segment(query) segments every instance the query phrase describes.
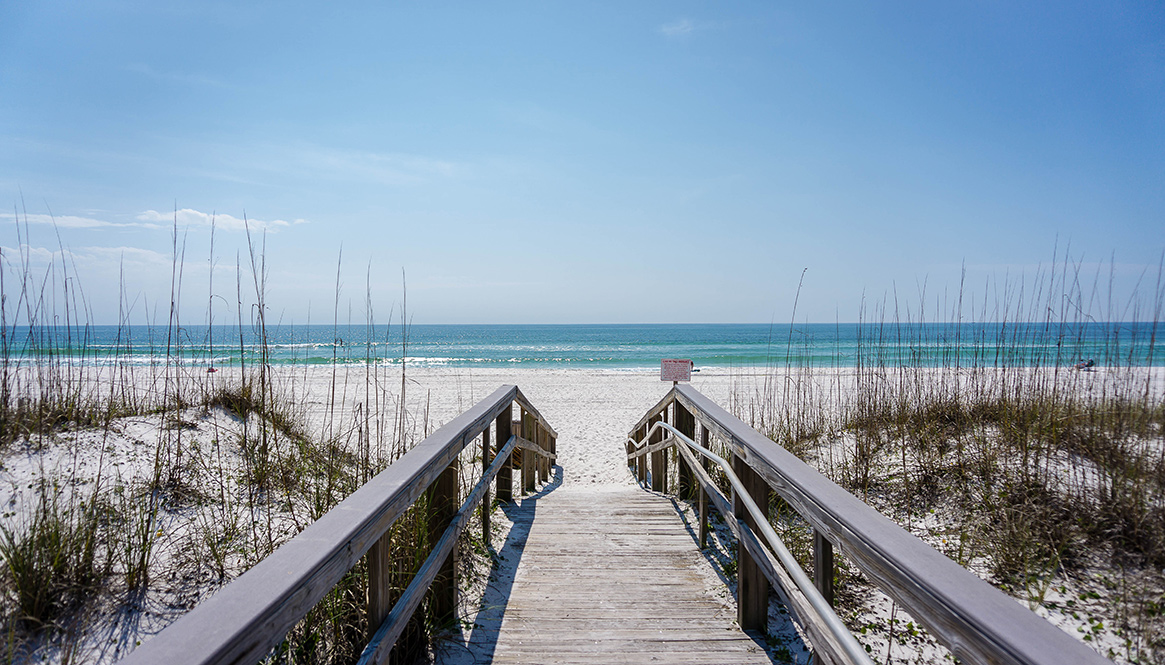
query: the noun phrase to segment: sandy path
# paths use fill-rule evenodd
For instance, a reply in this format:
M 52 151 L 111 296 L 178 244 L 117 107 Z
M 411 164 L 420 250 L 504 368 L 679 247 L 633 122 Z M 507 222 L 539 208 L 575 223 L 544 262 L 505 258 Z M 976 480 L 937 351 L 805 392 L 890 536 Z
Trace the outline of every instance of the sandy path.
M 476 370 L 472 372 L 451 370 L 419 370 L 412 375 L 418 382 L 409 389 L 429 394 L 431 414 L 443 423 L 503 384 L 516 384 L 557 431 L 558 463 L 564 471 L 563 487 L 569 488 L 578 485 L 632 483 L 625 461 L 623 442 L 627 432 L 670 388 L 670 384 L 661 382 L 656 372 L 643 372 L 539 369 L 535 370 Z M 709 372 L 694 377 L 693 386 L 724 405 L 732 387 L 733 376 L 726 372 Z

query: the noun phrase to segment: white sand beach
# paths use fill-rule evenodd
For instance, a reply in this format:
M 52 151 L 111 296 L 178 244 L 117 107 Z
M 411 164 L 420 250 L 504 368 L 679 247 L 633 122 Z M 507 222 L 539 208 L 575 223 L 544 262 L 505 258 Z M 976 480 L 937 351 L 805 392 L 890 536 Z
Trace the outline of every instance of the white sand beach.
M 13 445 L 0 467 L 0 505 L 4 506 L 3 524 L 18 532 L 43 495 L 45 482 L 60 505 L 86 500 L 97 486 L 122 499 L 113 509 L 128 512 L 144 510 L 143 488 L 152 482 L 161 448 L 183 451 L 181 492 L 196 492 L 207 500 L 163 502 L 154 524 L 157 532 L 150 557 L 151 580 L 144 593 L 127 605 L 116 588 L 69 630 L 68 638 L 34 646 L 28 656 L 58 662 L 69 652 L 81 654 L 86 662 L 114 662 L 137 642 L 146 640 L 255 561 L 240 548 L 222 555 L 207 550 L 204 534 L 232 520 L 253 539 L 286 539 L 309 523 L 308 510 L 253 505 L 242 499 L 245 465 L 237 442 L 243 438 L 244 421 L 223 408 L 188 407 L 177 415 L 157 413 L 115 418 L 108 428 L 68 428 Z M 627 430 L 671 388 L 652 372 L 601 370 L 493 369 L 409 368 L 405 376 L 406 428 L 415 442 L 505 384 L 516 384 L 556 430 L 563 489 L 633 484 L 624 459 L 623 444 Z M 401 389 L 399 369 L 374 377 L 385 389 L 377 397 L 362 367 L 284 367 L 273 370 L 273 386 L 314 437 L 352 437 L 353 421 L 372 402 L 395 412 Z M 211 375 L 192 368 L 168 376 L 155 370 L 138 368 L 130 375 L 102 370 L 85 371 L 83 391 L 104 396 L 130 385 L 140 395 L 182 392 L 187 398 L 239 384 L 238 369 L 225 368 Z M 696 375 L 695 386 L 722 400 L 732 389 L 732 373 L 708 371 Z M 397 427 L 391 416 L 386 427 Z
M 138 515 L 146 503 L 141 490 L 152 482 L 160 450 L 181 450 L 180 477 L 164 491 L 152 528 L 157 531 L 149 557 L 150 581 L 143 592 L 128 596 L 116 583 L 55 639 L 28 645 L 21 658 L 57 663 L 75 657 L 85 662 L 114 662 L 140 642 L 148 639 L 255 562 L 254 546 L 219 548 L 227 526 L 235 543 L 281 543 L 312 521 L 303 496 L 261 503 L 246 498 L 244 461 L 239 446 L 247 423 L 224 408 L 188 406 L 177 413 L 151 413 L 115 418 L 107 428 L 64 428 L 12 445 L 0 468 L 0 519 L 10 530 L 19 531 L 48 484 L 59 502 L 90 496 L 95 486 L 112 491 L 114 511 Z M 609 492 L 634 485 L 623 455 L 626 432 L 671 388 L 655 372 L 610 370 L 408 368 L 405 379 L 405 429 L 416 442 L 504 384 L 515 384 L 556 430 L 560 480 L 554 492 Z M 395 413 L 402 389 L 398 367 L 366 374 L 363 367 L 300 367 L 273 369 L 274 390 L 314 438 L 358 441 L 363 414 L 377 421 L 375 409 Z M 776 377 L 759 372 L 706 368 L 693 376 L 692 386 L 732 411 L 746 411 L 758 395 L 789 382 L 810 381 L 816 393 L 852 390 L 848 369 Z M 173 377 L 148 370 L 136 371 L 131 382 L 140 393 L 182 390 L 188 397 L 238 384 L 237 370 L 225 369 L 211 375 L 189 367 Z M 492 579 L 467 580 L 461 603 L 464 625 L 496 631 L 496 620 L 478 611 L 492 606 L 490 584 L 510 582 L 515 571 L 500 558 L 479 563 L 492 571 Z M 723 528 L 716 539 L 721 549 L 706 554 L 702 569 L 707 593 L 731 612 L 732 584 L 718 569 L 716 556 L 729 556 L 733 545 Z M 905 614 L 874 590 L 851 621 L 870 626 L 891 626 Z M 473 662 L 472 629 L 437 645 L 436 656 L 451 663 Z M 920 663 L 944 653 L 930 642 L 913 639 L 897 648 L 895 658 Z M 1048 598 L 1069 598 L 1102 586 L 1102 582 L 1070 577 L 1058 579 Z M 938 519 L 910 527 L 942 551 L 949 552 Z M 95 371 L 85 379 L 89 388 L 105 395 L 126 381 Z M 1073 613 L 1038 607 L 1040 613 L 1073 634 L 1078 622 Z M 1104 384 L 1103 372 L 1070 376 L 1073 388 L 1084 393 Z M 393 440 L 397 426 L 390 415 L 371 437 Z M 504 544 L 509 526 L 499 510 L 495 537 Z M 1109 649 L 1121 646 L 1112 633 L 1093 636 Z M 979 575 L 988 576 L 980 558 L 965 563 Z M 867 639 L 885 650 L 892 641 L 872 633 Z M 1082 461 L 1067 459 L 1068 470 L 1080 473 Z M 787 626 L 782 644 L 791 644 L 797 635 Z M 695 517 L 681 504 L 676 520 Z M 1098 608 L 1107 601 L 1099 596 L 1090 603 Z M 1161 377 L 1151 377 L 1159 395 Z M 773 622 L 782 621 L 774 604 Z M 1102 565 L 1101 580 L 1112 570 Z

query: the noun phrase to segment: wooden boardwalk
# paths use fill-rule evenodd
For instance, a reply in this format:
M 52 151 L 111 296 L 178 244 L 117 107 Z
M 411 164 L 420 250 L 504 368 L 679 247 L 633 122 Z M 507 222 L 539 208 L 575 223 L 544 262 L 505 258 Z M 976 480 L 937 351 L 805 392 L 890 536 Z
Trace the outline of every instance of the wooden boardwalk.
M 562 468 L 555 464 L 550 482 L 517 502 L 510 501 L 514 479 L 508 462 L 518 450 L 526 463 L 521 486 L 533 489 L 534 454 L 553 459 L 558 434 L 515 385 L 504 385 L 423 440 L 277 550 L 120 661 L 128 665 L 176 662 L 222 665 L 266 660 L 291 630 L 362 560 L 369 562 L 368 625 L 379 626 L 366 645 L 361 662 L 383 662 L 417 611 L 431 624 L 468 628 L 457 618 L 457 541 L 496 481 L 501 508 L 514 523 L 494 561 L 467 640 L 452 636 L 433 648 L 457 662 L 588 663 L 765 663 L 765 651 L 735 626 L 735 603 L 718 601 L 723 585 L 708 576 L 707 566 L 670 500 L 633 486 L 564 486 Z M 704 442 L 711 434 L 731 448 L 736 490 L 753 496 L 764 507 L 772 489 L 813 525 L 816 585 L 827 599 L 832 584 L 832 546 L 839 545 L 859 568 L 963 661 L 1059 665 L 1065 662 L 1107 664 L 1108 660 L 919 540 L 688 385 L 678 384 L 634 425 L 635 442 L 643 442 L 652 423 L 664 419 L 674 434 L 693 438 L 698 424 Z M 397 578 L 391 527 L 411 506 L 427 512 L 434 547 L 395 606 L 389 602 Z M 822 619 L 806 625 L 821 651 L 835 651 L 834 660 L 867 661 L 862 649 L 825 608 Z M 739 529 L 741 540 L 763 565 L 752 565 L 742 552 L 739 575 L 743 588 L 762 589 L 765 580 L 789 589 L 772 558 L 748 528 Z M 488 464 L 458 511 L 462 452 L 478 444 Z M 692 459 L 700 486 L 727 517 L 739 513 Z M 768 604 L 745 602 L 742 609 L 745 625 L 765 626 Z M 800 580 L 802 592 L 817 600 L 813 581 Z M 516 408 L 523 436 L 513 435 Z M 649 455 L 657 464 L 666 459 L 661 449 Z M 824 636 L 827 623 L 837 638 Z M 760 508 L 748 506 L 761 522 Z
M 735 624 L 735 608 L 717 601 L 696 566 L 708 566 L 670 500 L 632 486 L 610 490 L 560 488 L 510 511 L 511 518 L 529 528 L 492 656 L 494 663 L 771 663 L 758 644 Z

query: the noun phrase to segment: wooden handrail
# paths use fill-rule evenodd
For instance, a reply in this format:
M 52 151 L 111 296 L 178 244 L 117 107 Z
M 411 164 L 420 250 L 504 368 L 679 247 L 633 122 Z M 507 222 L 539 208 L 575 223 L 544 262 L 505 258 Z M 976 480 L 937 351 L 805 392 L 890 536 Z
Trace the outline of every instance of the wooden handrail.
M 520 437 L 508 435 L 511 406 L 516 402 L 548 430 L 547 422 L 515 385 L 505 385 L 433 433 L 288 542 L 123 659 L 126 664 L 169 663 L 239 664 L 257 662 L 282 640 L 286 634 L 386 534 L 393 523 L 456 462 L 461 452 L 498 419 L 498 434 L 507 438 L 496 460 L 470 494 L 471 499 L 485 495 L 485 486 L 497 474 L 499 484 L 511 477 L 498 471 L 509 464 L 509 451 L 523 443 Z M 465 526 L 464 506 L 441 535 L 442 542 Z M 550 453 L 541 448 L 536 451 L 544 456 Z
M 750 492 L 725 459 L 697 443 L 677 428 L 663 421 L 656 421 L 640 443 L 628 437 L 628 445 L 639 448 L 627 456 L 630 462 L 655 449 L 675 447 L 704 492 L 726 514 L 736 515 L 737 519 L 725 521 L 758 565 L 762 573 L 774 587 L 784 592 L 782 597 L 793 612 L 795 621 L 808 633 L 819 657 L 830 663 L 858 665 L 872 665 L 871 659 L 833 610 L 829 602 L 811 582 L 768 521 L 767 509 L 757 505 Z M 734 503 L 740 503 L 751 517 L 751 524 L 739 517 L 740 510 L 735 506 L 729 512 L 727 500 L 702 464 L 696 462 L 693 451 L 717 465 L 732 486 Z M 664 429 L 672 436 L 659 443 L 649 445 L 646 440 L 658 429 Z M 752 541 L 760 542 L 752 524 L 756 526 L 768 547 L 751 548 Z
M 822 535 L 832 545 L 840 548 L 874 583 L 909 612 L 958 658 L 968 663 L 1002 663 L 1052 665 L 1064 663 L 1110 663 L 1103 657 L 963 568 L 870 507 L 731 414 L 691 386 L 682 383 L 674 388 L 628 433 L 631 438 L 652 418 L 664 413 L 672 401 L 695 416 L 704 428 L 730 447 L 734 456 L 759 476 Z
M 463 503 L 451 525 L 444 533 L 401 597 L 372 637 L 358 661 L 358 665 L 381 662 L 386 658 L 392 646 L 405 628 L 406 622 L 422 601 L 425 593 L 438 574 L 440 566 L 452 550 L 460 533 L 463 529 L 477 504 L 482 498 L 489 483 L 508 461 L 508 457 L 522 441 L 518 436 L 511 436 L 509 440 L 497 453 L 494 461 Z

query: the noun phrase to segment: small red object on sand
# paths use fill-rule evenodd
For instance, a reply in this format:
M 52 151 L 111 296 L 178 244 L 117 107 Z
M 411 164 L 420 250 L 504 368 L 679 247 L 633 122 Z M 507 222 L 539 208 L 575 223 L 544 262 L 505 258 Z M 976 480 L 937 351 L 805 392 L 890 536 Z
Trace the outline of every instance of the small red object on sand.
M 216 368 L 211 367 L 207 369 L 207 373 L 214 373 L 218 371 Z

